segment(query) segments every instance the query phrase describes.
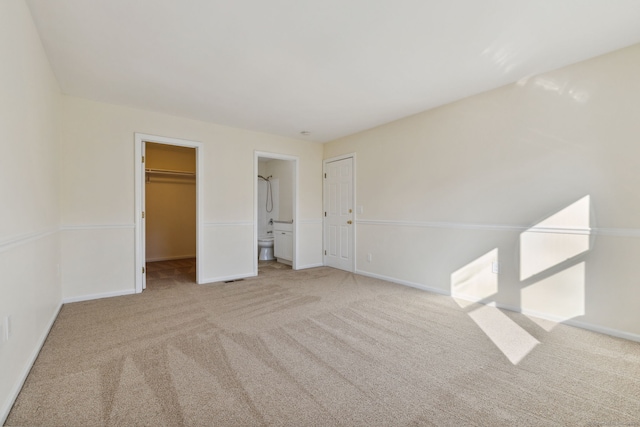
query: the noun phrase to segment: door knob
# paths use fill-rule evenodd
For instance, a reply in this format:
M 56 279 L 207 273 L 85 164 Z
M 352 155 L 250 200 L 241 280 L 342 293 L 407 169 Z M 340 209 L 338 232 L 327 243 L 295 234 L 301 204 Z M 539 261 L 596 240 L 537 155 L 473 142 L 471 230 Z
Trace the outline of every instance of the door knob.
M 349 220 L 348 219 L 347 224 L 352 224 L 352 222 L 353 221 Z

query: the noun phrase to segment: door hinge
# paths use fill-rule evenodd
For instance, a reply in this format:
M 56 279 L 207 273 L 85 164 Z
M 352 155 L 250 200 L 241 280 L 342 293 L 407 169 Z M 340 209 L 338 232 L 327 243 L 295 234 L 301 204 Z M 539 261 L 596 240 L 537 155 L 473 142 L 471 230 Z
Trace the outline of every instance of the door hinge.
M 325 210 L 324 214 L 325 218 L 327 216 L 327 212 Z
M 325 257 L 327 255 L 327 251 L 325 249 L 324 253 Z
M 142 267 L 142 274 L 145 274 L 145 267 Z
M 327 176 L 326 173 L 324 173 L 324 177 L 326 180 Z
M 142 215 L 143 220 L 145 217 L 145 213 L 143 210 Z
M 142 163 L 145 163 L 145 156 L 142 156 Z

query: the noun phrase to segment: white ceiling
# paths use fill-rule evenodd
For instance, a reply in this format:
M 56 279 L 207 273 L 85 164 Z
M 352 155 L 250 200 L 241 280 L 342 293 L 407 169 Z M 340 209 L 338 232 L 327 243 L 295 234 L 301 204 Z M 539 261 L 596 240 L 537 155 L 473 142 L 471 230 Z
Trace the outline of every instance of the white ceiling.
M 207 0 L 27 0 L 63 93 L 115 104 L 121 104 L 220 124 L 320 142 L 329 141 L 540 73 L 640 42 L 640 0 Z M 303 130 L 311 132 L 311 136 L 301 136 Z

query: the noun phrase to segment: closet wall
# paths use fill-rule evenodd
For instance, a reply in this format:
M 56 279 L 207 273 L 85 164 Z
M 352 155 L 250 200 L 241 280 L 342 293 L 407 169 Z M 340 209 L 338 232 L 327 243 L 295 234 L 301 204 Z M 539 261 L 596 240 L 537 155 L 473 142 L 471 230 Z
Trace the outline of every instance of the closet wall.
M 145 196 L 146 208 L 146 262 L 196 257 L 196 210 L 195 149 L 162 144 L 146 143 L 146 159 L 145 163 L 146 173 Z

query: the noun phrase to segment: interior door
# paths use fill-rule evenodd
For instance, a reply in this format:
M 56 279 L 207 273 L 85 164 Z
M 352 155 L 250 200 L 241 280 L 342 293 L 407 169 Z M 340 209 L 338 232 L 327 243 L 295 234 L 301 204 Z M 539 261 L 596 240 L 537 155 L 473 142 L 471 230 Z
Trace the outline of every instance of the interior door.
M 353 157 L 325 163 L 324 196 L 324 265 L 352 272 L 354 271 L 354 247 L 353 182 Z
M 142 159 L 142 170 L 141 203 L 141 209 L 142 213 L 141 222 L 140 233 L 142 264 L 143 269 L 142 272 L 142 290 L 146 289 L 146 169 L 145 165 L 146 153 L 146 143 L 144 140 L 141 145 Z

